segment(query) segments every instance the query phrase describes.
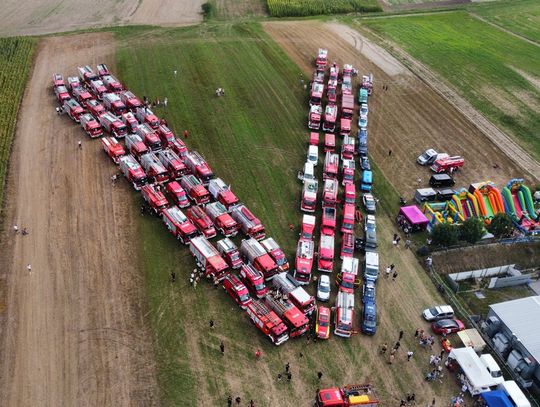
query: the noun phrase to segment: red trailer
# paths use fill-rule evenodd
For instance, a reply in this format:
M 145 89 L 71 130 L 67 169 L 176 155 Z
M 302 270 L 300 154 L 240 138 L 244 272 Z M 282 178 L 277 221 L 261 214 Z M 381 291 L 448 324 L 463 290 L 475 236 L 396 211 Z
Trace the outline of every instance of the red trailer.
M 252 238 L 242 240 L 240 248 L 240 252 L 247 262 L 251 263 L 255 268 L 262 272 L 266 280 L 270 279 L 279 271 L 277 265 L 258 241 Z
M 190 244 L 190 251 L 195 258 L 197 266 L 205 272 L 206 277 L 211 278 L 215 278 L 219 281 L 222 281 L 229 272 L 228 270 L 228 266 L 215 247 L 203 236 L 198 236 L 191 239 Z
M 117 138 L 121 138 L 126 136 L 127 132 L 127 127 L 118 117 L 113 114 L 109 112 L 106 112 L 98 117 L 100 123 L 105 130 L 107 132 L 113 136 Z
M 216 230 L 212 221 L 208 215 L 204 211 L 200 206 L 192 206 L 187 209 L 186 214 L 188 218 L 207 239 L 212 238 L 216 236 Z
M 313 263 L 314 248 L 314 244 L 313 240 L 301 238 L 298 242 L 296 254 L 295 265 L 294 277 L 299 283 L 304 285 L 310 282 Z
M 275 312 L 270 309 L 265 303 L 259 300 L 253 300 L 252 303 L 247 306 L 246 311 L 251 320 L 262 333 L 270 338 L 270 339 L 274 345 L 278 346 L 285 342 L 289 339 L 288 328 L 278 316 Z
M 80 124 L 83 129 L 88 135 L 89 137 L 94 138 L 101 136 L 103 133 L 101 126 L 97 120 L 89 113 L 85 113 L 80 116 Z
M 210 195 L 206 188 L 202 184 L 202 183 L 198 178 L 191 174 L 183 176 L 180 180 L 180 184 L 186 191 L 190 199 L 196 204 L 207 204 L 210 200 Z
M 217 242 L 217 248 L 219 252 L 224 258 L 227 263 L 232 269 L 236 269 L 240 268 L 243 264 L 237 247 L 231 239 L 225 238 Z
M 173 205 L 172 207 L 164 209 L 162 213 L 162 218 L 163 222 L 167 227 L 170 232 L 179 240 L 184 244 L 188 244 L 192 239 L 198 235 L 198 231 L 195 227 L 179 208 Z
M 250 237 L 252 237 L 257 240 L 261 240 L 265 238 L 265 229 L 260 220 L 253 215 L 245 205 L 241 204 L 236 206 L 232 208 L 231 212 L 231 216 L 238 222 L 243 233 Z
M 168 202 L 164 194 L 155 186 L 150 184 L 148 185 L 143 185 L 141 188 L 141 193 L 143 198 L 151 209 L 158 215 L 168 206 Z
M 209 181 L 208 189 L 210 193 L 214 199 L 221 203 L 229 210 L 235 205 L 239 203 L 239 200 L 236 196 L 232 191 L 229 185 L 226 184 L 221 178 L 216 178 Z
M 303 335 L 309 328 L 309 319 L 295 306 L 288 300 L 278 300 L 270 296 L 266 296 L 264 300 L 267 305 L 280 317 L 290 330 L 290 337 L 294 338 Z
M 165 167 L 169 173 L 170 179 L 178 179 L 187 173 L 187 169 L 185 165 L 178 155 L 173 151 L 169 149 L 165 149 L 157 152 L 158 158 Z
M 120 169 L 125 177 L 132 185 L 136 190 L 140 190 L 141 188 L 147 181 L 146 175 L 142 167 L 132 155 L 124 155 L 119 159 Z
M 152 151 L 140 157 L 140 162 L 146 173 L 148 178 L 154 183 L 160 184 L 164 183 L 169 180 L 169 175 L 167 170 L 161 163 L 157 157 Z
M 184 157 L 184 162 L 190 171 L 202 181 L 205 186 L 207 186 L 210 180 L 214 178 L 214 174 L 212 170 L 206 161 L 201 154 L 195 151 L 192 151 L 187 153 Z
M 102 137 L 101 141 L 103 149 L 108 156 L 112 159 L 115 164 L 118 164 L 121 157 L 125 155 L 125 151 L 122 145 L 118 142 L 116 138 L 112 137 Z
M 186 192 L 180 185 L 177 181 L 173 181 L 166 184 L 165 188 L 167 193 L 174 203 L 180 208 L 190 207 L 190 204 Z
M 239 227 L 238 223 L 233 219 L 227 211 L 226 207 L 219 202 L 214 202 L 206 205 L 205 210 L 208 215 L 215 225 L 224 236 L 229 237 L 233 237 L 238 233 Z

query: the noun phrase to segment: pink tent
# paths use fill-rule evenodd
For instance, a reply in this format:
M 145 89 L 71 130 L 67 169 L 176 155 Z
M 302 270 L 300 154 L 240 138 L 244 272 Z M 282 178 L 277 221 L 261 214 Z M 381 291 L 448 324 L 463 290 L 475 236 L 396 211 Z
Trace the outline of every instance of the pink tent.
M 412 205 L 410 206 L 406 206 L 401 208 L 396 219 L 396 220 L 403 230 L 407 232 L 406 228 L 407 229 L 412 232 L 413 231 L 417 231 L 425 229 L 429 222 L 427 218 L 421 211 L 418 207 Z

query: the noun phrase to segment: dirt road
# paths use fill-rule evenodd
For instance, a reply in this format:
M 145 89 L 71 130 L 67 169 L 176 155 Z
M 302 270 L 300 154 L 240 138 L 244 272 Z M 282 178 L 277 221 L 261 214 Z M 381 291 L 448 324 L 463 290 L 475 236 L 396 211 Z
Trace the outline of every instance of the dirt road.
M 39 45 L 35 63 L 21 108 L 7 186 L 5 218 L 2 239 L 1 269 L 7 285 L 7 296 L 3 298 L 0 367 L 0 392 L 5 406 L 145 406 L 158 404 L 151 336 L 143 321 L 144 303 L 136 254 L 128 243 L 134 239 L 133 220 L 138 214 L 131 202 L 126 202 L 127 188 L 124 184 L 112 187 L 110 179 L 114 169 L 102 154 L 99 141 L 89 140 L 67 116 L 57 117 L 49 80 L 53 72 L 74 73 L 77 65 L 104 62 L 114 66 L 114 41 L 110 34 L 86 34 L 43 39 Z M 16 235 L 10 227 L 14 224 L 29 228 L 30 235 Z M 82 140 L 82 151 L 77 148 L 77 140 Z
M 318 47 L 328 48 L 330 61 L 336 61 L 340 64 L 351 63 L 363 73 L 373 72 L 375 80 L 374 96 L 370 99 L 369 128 L 369 152 L 386 177 L 400 194 L 410 198 L 418 186 L 426 186 L 430 171 L 417 165 L 414 160 L 425 148 L 433 148 L 454 155 L 464 155 L 467 164 L 456 176 L 456 187 L 467 187 L 469 183 L 490 180 L 501 186 L 513 177 L 523 176 L 523 171 L 495 145 L 472 123 L 439 94 L 412 73 L 383 49 L 368 42 L 353 29 L 337 23 L 321 24 L 317 22 L 272 22 L 264 24 L 265 29 L 284 49 L 306 74 L 311 75 L 313 59 Z M 387 92 L 382 89 L 383 85 L 389 86 Z
M 79 0 L 35 0 L 29 1 L 5 0 L 0 10 L 0 36 L 29 35 L 37 35 L 91 28 L 132 24 L 170 25 L 176 26 L 198 23 L 202 21 L 201 6 L 204 0 L 117 0 L 113 2 L 106 0 L 96 0 L 92 2 L 90 8 L 87 1 Z

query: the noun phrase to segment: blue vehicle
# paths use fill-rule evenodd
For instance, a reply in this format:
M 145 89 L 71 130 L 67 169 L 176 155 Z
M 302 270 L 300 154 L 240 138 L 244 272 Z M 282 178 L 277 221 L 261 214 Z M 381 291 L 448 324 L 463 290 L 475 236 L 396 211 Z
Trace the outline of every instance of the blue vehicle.
M 358 152 L 361 157 L 366 156 L 367 156 L 368 152 L 367 144 L 368 136 L 367 129 L 360 129 L 358 132 Z
M 358 122 L 359 129 L 360 128 L 366 128 L 368 123 L 367 116 L 360 116 Z
M 376 333 L 377 325 L 376 307 L 376 303 L 374 302 L 368 302 L 364 303 L 362 324 L 361 325 L 362 332 L 369 335 L 373 335 Z
M 364 282 L 363 288 L 362 301 L 364 304 L 371 303 L 375 303 L 376 292 L 375 283 L 374 281 L 368 280 Z
M 372 188 L 372 179 L 373 175 L 371 170 L 364 170 L 362 175 L 361 184 L 360 186 L 362 191 L 369 192 L 371 192 Z

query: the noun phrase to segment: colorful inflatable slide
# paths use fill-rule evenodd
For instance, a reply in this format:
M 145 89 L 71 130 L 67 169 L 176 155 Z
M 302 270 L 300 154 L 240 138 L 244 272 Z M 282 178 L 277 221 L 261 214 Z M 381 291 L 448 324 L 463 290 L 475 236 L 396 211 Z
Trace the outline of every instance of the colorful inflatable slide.
M 450 224 L 462 223 L 464 220 L 463 216 L 460 214 L 450 202 L 425 202 L 423 208 L 423 212 L 430 221 L 429 225 L 433 226 L 440 223 L 452 223 Z
M 505 212 L 504 202 L 500 191 L 490 181 L 477 185 L 474 191 L 474 195 L 476 198 L 481 217 L 484 217 L 487 224 L 496 214 Z
M 467 219 L 470 217 L 481 217 L 479 206 L 476 197 L 464 188 L 461 188 L 452 198 L 451 203 L 454 207 L 457 212 L 459 212 L 463 219 Z
M 540 230 L 539 217 L 536 215 L 531 193 L 529 188 L 523 184 L 523 179 L 511 179 L 508 183 L 502 190 L 502 194 L 506 208 L 506 213 L 510 215 L 515 224 L 519 226 L 524 231 L 531 231 Z

